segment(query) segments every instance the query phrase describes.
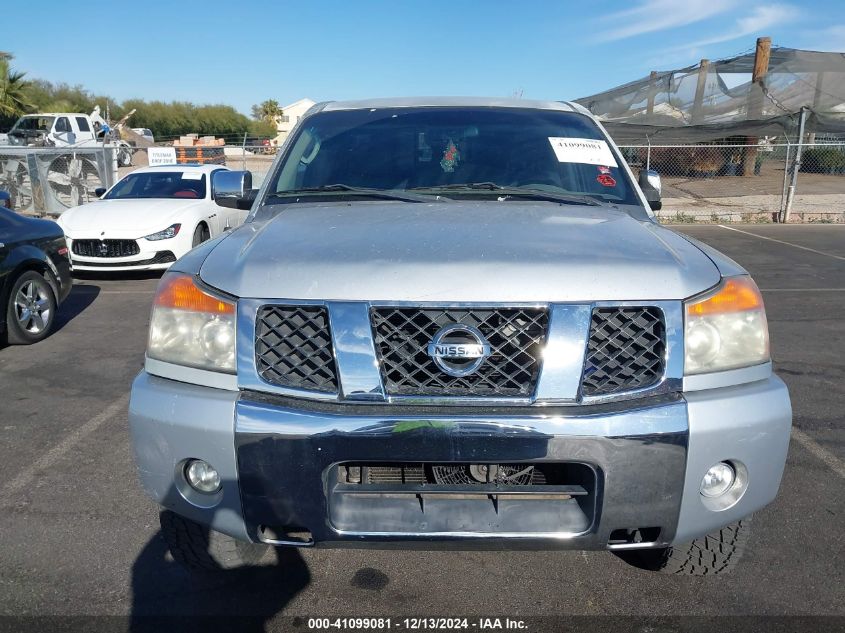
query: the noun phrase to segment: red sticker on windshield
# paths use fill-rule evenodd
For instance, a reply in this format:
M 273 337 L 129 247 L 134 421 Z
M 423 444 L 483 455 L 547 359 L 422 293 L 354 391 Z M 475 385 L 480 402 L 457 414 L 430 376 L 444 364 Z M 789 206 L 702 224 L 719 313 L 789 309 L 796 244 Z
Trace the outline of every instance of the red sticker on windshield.
M 611 176 L 607 174 L 601 174 L 596 179 L 600 184 L 606 187 L 616 187 L 616 180 Z

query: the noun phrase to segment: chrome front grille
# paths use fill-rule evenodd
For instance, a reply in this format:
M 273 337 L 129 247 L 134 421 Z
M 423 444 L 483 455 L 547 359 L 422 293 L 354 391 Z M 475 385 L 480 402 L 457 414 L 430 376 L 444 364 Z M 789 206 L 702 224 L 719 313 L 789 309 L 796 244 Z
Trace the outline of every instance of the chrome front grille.
M 662 311 L 655 307 L 611 307 L 593 309 L 581 388 L 583 396 L 594 396 L 620 393 L 648 387 L 660 381 L 665 371 L 666 329 Z
M 390 396 L 442 396 L 529 397 L 533 394 L 541 364 L 541 355 L 545 342 L 548 325 L 548 311 L 544 308 L 482 308 L 375 307 L 371 311 L 372 327 L 385 390 Z M 441 327 L 456 323 L 472 326 L 480 330 L 490 344 L 491 352 L 475 373 L 464 377 L 453 377 L 440 370 L 427 352 L 427 346 Z
M 329 325 L 328 310 L 322 306 L 267 305 L 260 308 L 256 316 L 255 363 L 259 374 L 264 381 L 277 386 L 326 393 L 338 392 L 338 383 Z
M 322 400 L 369 403 L 428 403 L 464 405 L 494 403 L 520 405 L 535 403 L 584 404 L 667 393 L 683 389 L 683 304 L 665 301 L 648 304 L 544 305 L 526 307 L 463 305 L 459 307 L 413 306 L 358 302 L 287 302 L 283 300 L 242 299 L 239 303 L 239 331 L 254 335 L 254 345 L 238 344 L 238 375 L 240 388 Z M 475 331 L 486 347 L 478 365 L 444 362 L 428 356 L 449 326 Z M 445 345 L 462 342 L 459 334 Z M 468 365 L 473 365 L 466 375 L 460 372 Z

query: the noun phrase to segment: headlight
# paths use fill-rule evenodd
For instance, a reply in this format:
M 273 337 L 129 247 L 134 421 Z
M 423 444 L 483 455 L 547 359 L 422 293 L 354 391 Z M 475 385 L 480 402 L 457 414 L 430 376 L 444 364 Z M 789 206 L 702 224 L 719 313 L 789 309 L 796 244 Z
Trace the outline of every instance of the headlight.
M 769 360 L 769 342 L 767 324 L 762 297 L 755 283 L 747 276 L 727 278 L 716 291 L 705 296 L 689 300 L 685 305 L 685 373 L 689 375 L 726 370 L 759 364 Z
M 165 229 L 161 231 L 148 235 L 143 238 L 148 240 L 153 241 L 168 239 L 175 237 L 178 233 L 182 225 L 177 223 L 172 225 Z
M 178 273 L 166 273 L 159 284 L 154 302 L 151 319 L 147 355 L 151 358 L 181 365 L 228 373 L 235 373 L 235 303 L 209 294 L 198 287 L 190 275 Z

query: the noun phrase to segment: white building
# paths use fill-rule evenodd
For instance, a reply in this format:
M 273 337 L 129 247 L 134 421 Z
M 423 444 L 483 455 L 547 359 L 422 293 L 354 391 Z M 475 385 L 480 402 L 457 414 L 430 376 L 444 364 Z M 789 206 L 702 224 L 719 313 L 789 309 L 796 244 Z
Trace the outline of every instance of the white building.
M 316 103 L 308 98 L 304 98 L 282 107 L 283 114 L 277 122 L 277 128 L 278 134 L 274 140 L 280 146 L 295 125 L 305 113 L 309 109 Z

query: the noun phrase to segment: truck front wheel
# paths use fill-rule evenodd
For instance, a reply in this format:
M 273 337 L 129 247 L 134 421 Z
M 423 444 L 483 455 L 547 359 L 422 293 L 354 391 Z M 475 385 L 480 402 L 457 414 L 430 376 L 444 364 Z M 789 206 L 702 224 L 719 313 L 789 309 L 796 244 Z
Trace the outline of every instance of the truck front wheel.
M 159 515 L 162 535 L 174 559 L 191 570 L 210 571 L 233 569 L 258 564 L 270 548 L 268 545 L 243 542 L 178 515 L 170 511 L 164 511 Z
M 749 535 L 751 518 L 749 517 L 724 527 L 718 531 L 694 540 L 690 543 L 659 549 L 632 550 L 616 552 L 618 556 L 633 566 L 643 569 L 665 573 L 701 576 L 729 573 L 737 565 L 743 554 Z

